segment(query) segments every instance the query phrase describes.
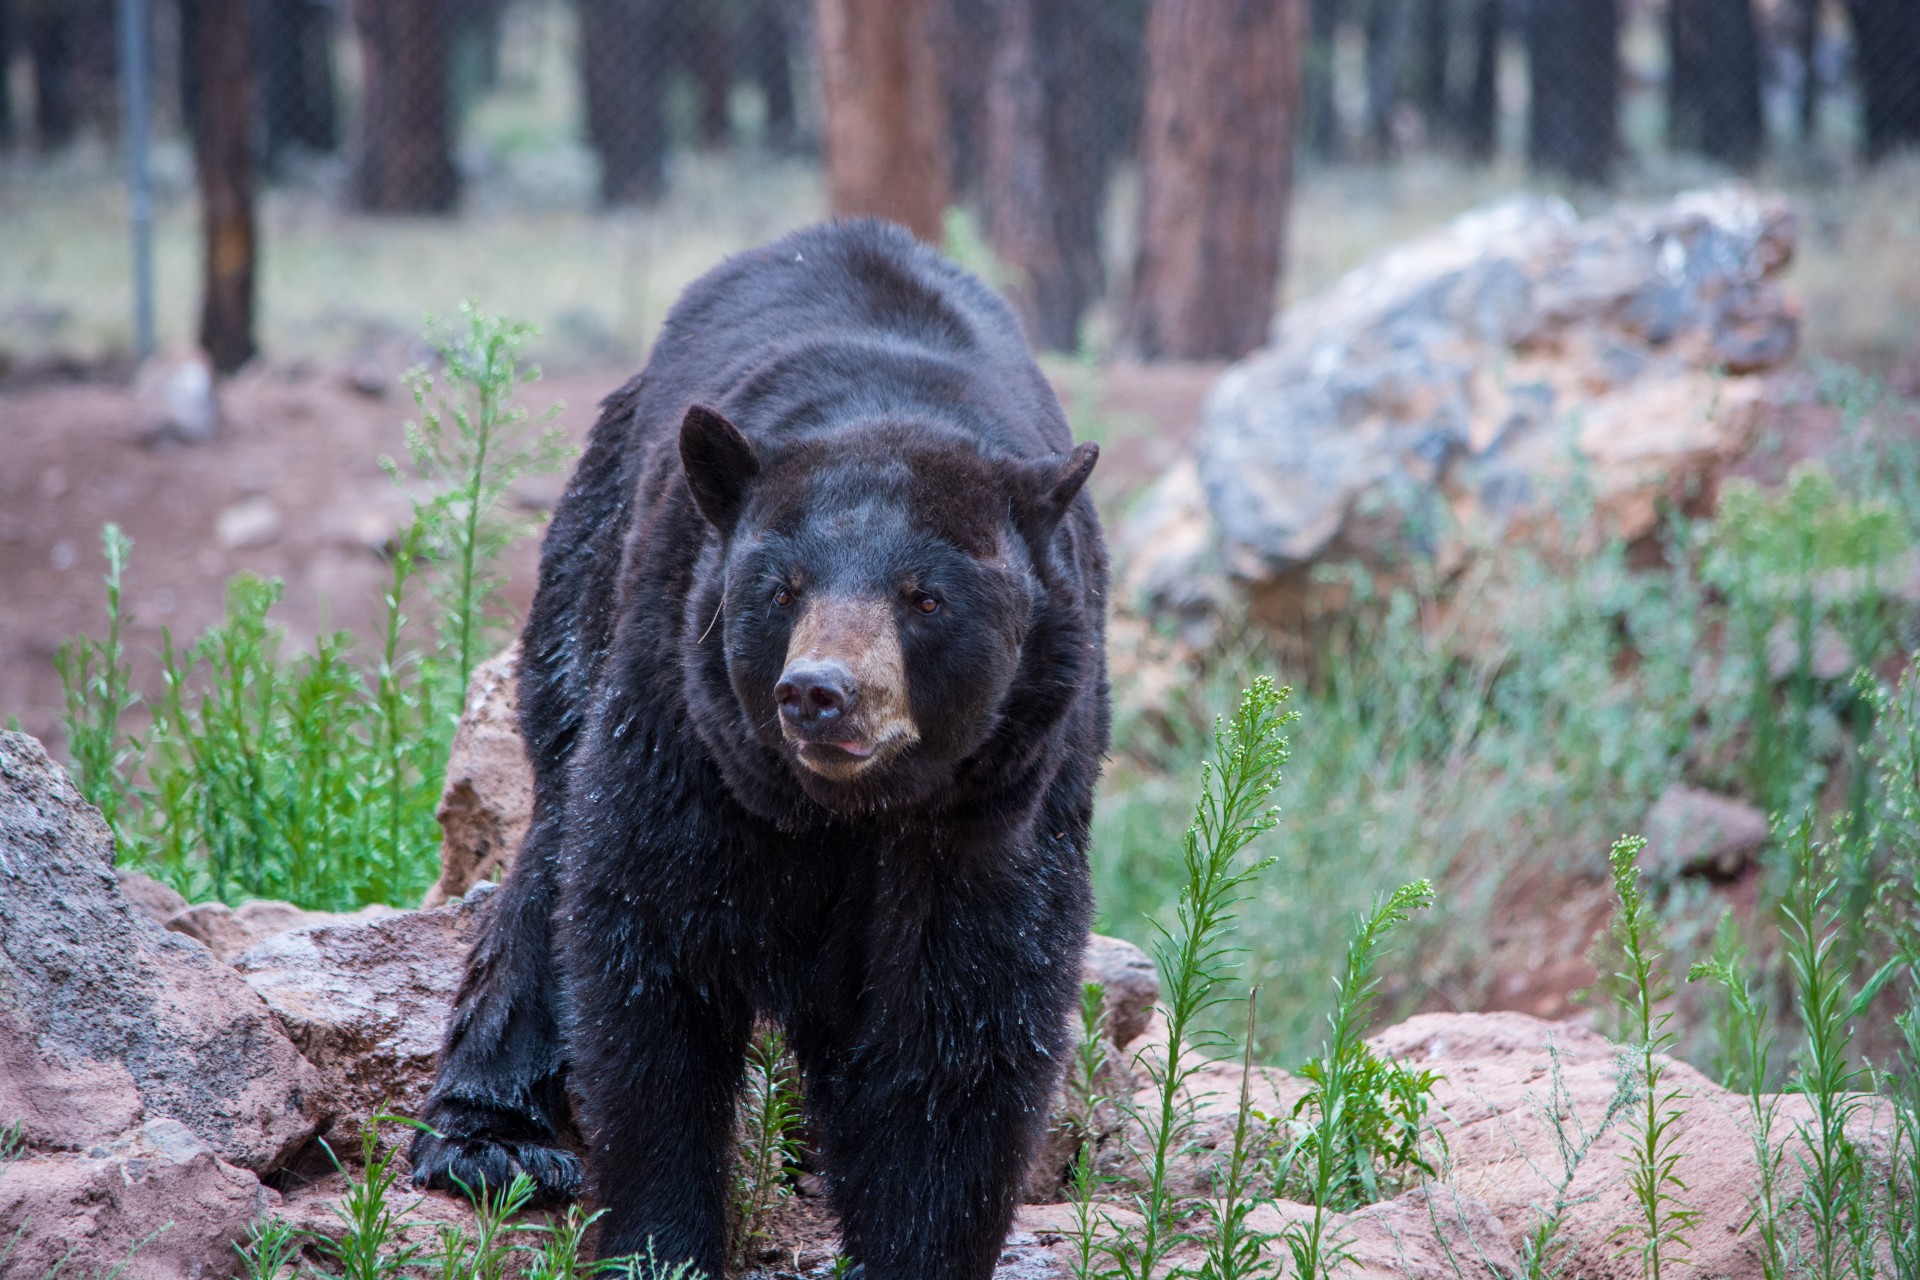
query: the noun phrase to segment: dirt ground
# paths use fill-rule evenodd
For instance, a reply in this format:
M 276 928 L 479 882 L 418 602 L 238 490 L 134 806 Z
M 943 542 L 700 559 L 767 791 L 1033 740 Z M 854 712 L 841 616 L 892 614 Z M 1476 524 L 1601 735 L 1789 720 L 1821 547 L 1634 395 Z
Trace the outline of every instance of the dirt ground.
M 134 542 L 124 587 L 135 688 L 157 688 L 163 628 L 184 643 L 220 617 L 225 582 L 241 571 L 284 579 L 287 595 L 275 614 L 294 644 L 305 644 L 324 627 L 373 636 L 388 570 L 383 548 L 409 514 L 408 499 L 382 469 L 380 456 L 404 454 L 402 424 L 417 412 L 399 380 L 406 354 L 395 350 L 350 363 L 271 363 L 244 371 L 220 390 L 223 423 L 215 441 L 189 446 L 152 435 L 152 412 L 126 376 L 49 375 L 0 385 L 0 724 L 11 716 L 60 755 L 62 692 L 54 661 L 59 644 L 76 634 L 105 634 L 101 527 L 115 521 Z M 1093 483 L 1109 510 L 1160 469 L 1191 436 L 1201 401 L 1219 366 L 1115 366 L 1097 372 L 1065 367 L 1056 375 L 1077 424 L 1105 438 L 1106 452 Z M 600 399 L 627 380 L 630 366 L 572 366 L 533 385 L 522 399 L 534 412 L 561 401 L 558 422 L 576 443 L 584 439 Z M 538 549 L 528 538 L 508 556 L 508 599 L 521 611 L 531 593 Z M 523 480 L 513 499 L 530 512 L 545 510 L 561 491 L 559 477 Z M 369 395 L 359 383 L 383 383 L 391 389 Z

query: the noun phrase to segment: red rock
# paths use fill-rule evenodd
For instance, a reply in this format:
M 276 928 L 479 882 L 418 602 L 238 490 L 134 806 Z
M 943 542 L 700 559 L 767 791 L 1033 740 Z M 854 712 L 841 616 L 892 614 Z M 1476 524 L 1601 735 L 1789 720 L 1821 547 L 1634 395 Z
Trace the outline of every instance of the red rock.
M 273 936 L 233 960 L 235 972 L 259 993 L 306 1059 L 319 1069 L 338 1113 L 328 1138 L 342 1157 L 357 1149 L 359 1126 L 384 1103 L 392 1113 L 417 1117 L 432 1085 L 435 1061 L 469 946 L 481 919 L 488 894 L 480 891 L 449 907 L 368 917 L 343 917 Z
M 472 672 L 465 706 L 451 749 L 445 784 L 437 815 L 443 832 L 441 877 L 422 904 L 432 908 L 461 896 L 482 879 L 502 883 L 529 825 L 533 793 L 533 775 L 519 734 L 516 713 L 516 671 L 519 649 L 518 642 Z
M 0 1111 L 15 1110 L 30 1148 L 43 1151 L 76 1150 L 145 1119 L 180 1120 L 227 1162 L 259 1173 L 272 1169 L 308 1140 L 328 1112 L 320 1074 L 298 1054 L 256 992 L 200 945 L 156 925 L 131 907 L 114 874 L 112 837 L 102 820 L 33 738 L 0 732 L 0 1064 Z
M 187 1127 L 172 1119 L 156 1119 L 120 1138 L 79 1152 L 35 1153 L 0 1167 L 0 1275 L 38 1278 L 55 1275 L 78 1277 L 122 1276 L 125 1280 L 215 1280 L 240 1273 L 239 1260 L 232 1247 L 255 1218 L 277 1206 L 279 1197 L 248 1172 L 224 1162 Z

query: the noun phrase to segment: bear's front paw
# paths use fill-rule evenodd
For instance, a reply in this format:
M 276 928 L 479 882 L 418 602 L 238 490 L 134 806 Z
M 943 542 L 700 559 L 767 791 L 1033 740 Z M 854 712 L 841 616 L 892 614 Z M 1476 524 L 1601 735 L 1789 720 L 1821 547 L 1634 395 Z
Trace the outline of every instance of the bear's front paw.
M 423 1131 L 415 1137 L 410 1153 L 415 1187 L 457 1192 L 474 1199 L 483 1187 L 499 1191 L 509 1186 L 517 1174 L 525 1173 L 535 1186 L 531 1207 L 549 1207 L 566 1204 L 580 1197 L 583 1178 L 580 1158 L 569 1152 L 533 1143 L 486 1136 L 456 1136 Z

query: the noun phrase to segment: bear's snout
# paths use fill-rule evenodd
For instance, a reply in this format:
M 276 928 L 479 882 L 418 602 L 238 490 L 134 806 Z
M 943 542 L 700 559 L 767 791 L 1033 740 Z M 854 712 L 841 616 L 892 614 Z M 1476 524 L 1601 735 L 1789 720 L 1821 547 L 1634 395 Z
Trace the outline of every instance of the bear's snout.
M 806 602 L 789 641 L 785 665 L 773 691 L 782 737 L 790 744 L 798 763 L 813 774 L 845 783 L 917 742 L 920 736 L 911 716 L 904 657 L 890 603 L 881 599 L 827 592 Z
M 800 661 L 789 664 L 774 689 L 783 716 L 798 727 L 806 728 L 837 720 L 853 709 L 858 693 L 853 674 L 844 663 L 836 661 Z

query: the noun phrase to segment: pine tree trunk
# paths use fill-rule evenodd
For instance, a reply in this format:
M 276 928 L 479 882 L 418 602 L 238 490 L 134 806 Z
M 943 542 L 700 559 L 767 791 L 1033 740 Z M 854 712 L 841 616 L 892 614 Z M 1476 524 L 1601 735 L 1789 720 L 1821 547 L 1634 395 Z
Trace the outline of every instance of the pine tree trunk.
M 776 0 L 757 0 L 742 28 L 743 74 L 760 86 L 765 103 L 766 117 L 764 143 L 769 149 L 779 152 L 791 151 L 796 140 L 795 98 L 789 35 L 785 19 Z
M 1618 49 L 1620 26 L 1619 0 L 1532 0 L 1527 7 L 1526 31 L 1530 82 L 1528 153 L 1533 168 L 1583 182 L 1602 183 L 1610 177 L 1619 149 L 1620 62 Z
M 1863 111 L 1863 136 L 1866 156 L 1875 162 L 1902 148 L 1920 146 L 1920 0 L 1849 0 L 1848 5 L 1854 27 Z
M 364 82 L 359 163 L 355 184 L 359 207 L 382 213 L 439 213 L 452 211 L 458 197 L 458 180 L 452 157 L 450 74 L 451 24 L 447 0 L 354 0 L 354 14 L 360 37 Z
M 699 90 L 699 124 L 701 144 L 710 149 L 725 148 L 731 137 L 731 97 L 733 70 L 731 14 L 727 6 L 714 0 L 695 5 L 690 35 L 693 69 Z
M 74 140 L 79 124 L 77 58 L 78 31 L 75 11 L 65 6 L 41 5 L 27 11 L 23 34 L 33 72 L 33 107 L 36 143 L 42 154 L 64 148 Z
M 600 162 L 600 200 L 607 207 L 645 205 L 658 200 L 665 192 L 668 142 L 664 95 L 667 61 L 667 0 L 578 0 L 580 44 L 588 139 Z
M 1309 19 L 1310 29 L 1303 70 L 1303 91 L 1304 135 L 1309 152 L 1322 159 L 1336 159 L 1342 149 L 1336 95 L 1336 46 L 1344 8 L 1344 0 L 1309 0 Z
M 1122 341 L 1143 358 L 1238 358 L 1263 343 L 1275 302 L 1283 255 L 1305 14 L 1303 0 L 1152 0 L 1146 34 L 1147 73 L 1142 132 L 1141 234 Z
M 1758 35 L 1751 0 L 1669 0 L 1668 32 L 1671 61 L 1669 80 L 1669 144 L 1677 150 L 1695 151 L 1737 168 L 1748 168 L 1758 161 L 1763 139 Z
M 1001 0 L 934 0 L 934 43 L 939 55 L 948 123 L 948 143 L 954 200 L 965 202 L 983 198 L 988 147 L 990 86 L 1002 23 L 1000 16 Z
M 1443 128 L 1450 120 L 1450 105 L 1452 92 L 1451 59 L 1454 32 L 1455 0 L 1418 0 L 1413 17 L 1411 41 L 1412 49 L 1412 101 L 1423 115 L 1430 129 Z
M 290 147 L 324 154 L 334 151 L 339 143 L 334 78 L 332 16 L 329 8 L 312 0 L 262 0 L 255 7 L 258 86 L 264 120 L 267 168 L 274 170 Z
M 1498 142 L 1498 70 L 1504 24 L 1503 0 L 1477 0 L 1473 15 L 1473 38 L 1474 50 L 1471 80 L 1461 103 L 1461 114 L 1457 132 L 1463 150 L 1469 158 L 1484 164 L 1494 157 Z
M 19 26 L 13 0 L 0 0 L 0 68 L 9 73 L 13 65 Z M 11 93 L 5 90 L 9 87 L 0 79 L 0 149 L 11 150 L 16 140 L 16 128 Z
M 185 52 L 197 65 L 201 97 L 195 150 L 204 232 L 204 291 L 199 340 L 217 372 L 232 373 L 256 353 L 253 334 L 255 252 L 253 139 L 254 99 L 252 8 L 250 0 L 195 0 L 194 46 Z
M 1795 0 L 1795 46 L 1801 69 L 1801 78 L 1798 108 L 1799 139 L 1803 143 L 1811 143 L 1815 134 L 1821 96 L 1821 85 L 1816 66 L 1823 0 Z
M 1088 31 L 1103 0 L 998 0 L 996 45 L 986 91 L 987 135 L 984 182 L 988 237 L 999 261 L 1012 277 L 1004 286 L 1036 346 L 1070 352 L 1078 348 L 1081 319 L 1103 284 L 1100 243 L 1109 151 L 1102 145 L 1097 81 L 1102 69 L 1094 63 Z
M 1400 101 L 1402 72 L 1408 45 L 1409 23 L 1408 0 L 1371 0 L 1365 24 L 1366 111 L 1368 136 L 1375 156 L 1387 157 L 1397 153 L 1395 119 Z
M 945 96 L 932 40 L 932 0 L 819 0 L 816 22 L 825 106 L 825 139 L 828 185 L 833 213 L 843 216 L 871 215 L 900 222 L 925 242 L 940 243 L 952 186 Z

